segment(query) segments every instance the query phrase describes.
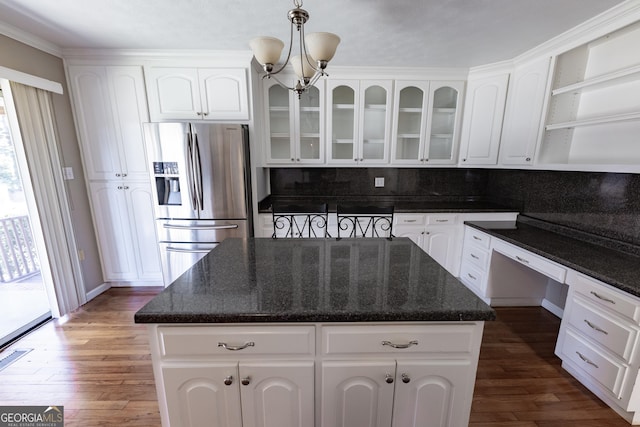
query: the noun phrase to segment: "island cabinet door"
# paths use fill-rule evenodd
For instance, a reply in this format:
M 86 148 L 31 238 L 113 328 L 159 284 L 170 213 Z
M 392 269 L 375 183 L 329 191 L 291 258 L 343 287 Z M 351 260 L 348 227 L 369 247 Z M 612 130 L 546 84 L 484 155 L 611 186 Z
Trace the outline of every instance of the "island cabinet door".
M 470 361 L 466 360 L 414 360 L 406 361 L 398 360 L 393 411 L 393 427 L 447 427 L 468 426 L 473 388 L 469 383 L 475 380 L 475 372 Z
M 232 362 L 214 363 L 199 366 L 163 366 L 162 373 L 166 395 L 169 425 L 171 427 L 243 427 L 241 415 L 239 382 L 237 378 L 237 363 Z
M 314 409 L 314 361 L 284 361 L 240 362 L 239 366 L 242 409 L 243 427 L 313 427 L 315 418 Z
M 322 367 L 322 378 L 321 427 L 391 427 L 396 365 L 394 360 L 379 361 L 324 361 Z

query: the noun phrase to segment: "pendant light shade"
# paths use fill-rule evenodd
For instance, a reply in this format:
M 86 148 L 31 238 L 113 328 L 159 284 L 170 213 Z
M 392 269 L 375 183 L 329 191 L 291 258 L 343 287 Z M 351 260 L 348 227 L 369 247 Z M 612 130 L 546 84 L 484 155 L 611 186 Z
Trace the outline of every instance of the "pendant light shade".
M 315 73 L 315 70 L 311 64 L 314 60 L 308 56 L 304 59 L 299 54 L 290 58 L 290 61 L 293 67 L 295 73 L 300 80 L 311 79 Z
M 307 52 L 311 57 L 317 61 L 325 61 L 327 62 L 331 60 L 335 54 L 337 47 L 340 42 L 340 38 L 336 34 L 325 32 L 308 33 L 305 37 L 305 41 L 307 48 Z
M 257 61 L 261 64 L 275 64 L 279 61 L 284 44 L 282 41 L 274 37 L 268 37 L 265 36 L 261 37 L 256 37 L 250 41 L 250 46 Z

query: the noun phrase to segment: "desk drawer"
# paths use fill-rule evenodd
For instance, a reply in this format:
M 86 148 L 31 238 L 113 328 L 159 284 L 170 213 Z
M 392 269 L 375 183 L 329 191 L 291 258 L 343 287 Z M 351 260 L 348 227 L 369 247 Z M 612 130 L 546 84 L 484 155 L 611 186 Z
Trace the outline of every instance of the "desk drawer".
M 462 256 L 463 262 L 468 262 L 474 265 L 483 271 L 486 271 L 488 263 L 489 253 L 488 251 L 478 246 L 466 243 L 465 243 Z
M 484 296 L 486 290 L 484 287 L 484 277 L 485 273 L 480 270 L 470 263 L 463 261 L 460 272 L 460 280 L 466 285 L 473 290 L 478 292 Z
M 491 240 L 490 236 L 475 229 L 467 226 L 465 228 L 465 240 L 464 244 L 471 243 L 488 250 L 490 245 Z
M 454 352 L 459 353 L 471 353 L 474 341 L 473 337 L 475 325 L 469 324 L 463 324 L 451 325 L 434 323 L 433 325 L 423 326 L 406 325 L 402 326 L 373 325 L 361 326 L 323 326 L 322 331 L 322 350 L 324 354 L 333 355 L 342 355 L 366 353 L 375 353 L 379 354 L 392 353 L 401 354 Z
M 553 262 L 532 253 L 494 238 L 493 249 L 510 258 L 551 278 L 561 283 L 564 283 L 567 271 L 567 269 Z
M 569 318 L 569 324 L 586 336 L 619 356 L 629 362 L 634 350 L 638 335 L 638 329 L 629 323 L 608 314 L 602 309 L 592 305 L 580 298 L 574 298 L 572 302 Z
M 581 339 L 572 330 L 567 330 L 562 350 L 564 359 L 569 360 L 582 371 L 597 381 L 617 397 L 620 398 L 624 378 L 628 368 L 625 364 L 607 355 Z
M 591 302 L 595 303 L 599 306 L 604 307 L 632 320 L 638 325 L 640 318 L 640 302 L 637 298 L 627 295 L 596 280 L 573 271 L 568 274 L 567 283 Z
M 314 326 L 303 326 L 253 327 L 244 327 L 222 326 L 218 327 L 202 326 L 163 326 L 158 328 L 158 333 L 161 355 L 166 358 L 179 357 L 222 356 L 264 355 L 273 354 L 302 355 L 307 354 L 311 355 L 315 353 Z

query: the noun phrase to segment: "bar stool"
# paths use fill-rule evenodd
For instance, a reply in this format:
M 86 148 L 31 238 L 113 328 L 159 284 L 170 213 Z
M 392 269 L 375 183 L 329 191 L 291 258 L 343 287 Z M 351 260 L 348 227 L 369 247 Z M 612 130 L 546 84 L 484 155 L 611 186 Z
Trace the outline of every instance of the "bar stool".
M 272 206 L 272 213 L 274 230 L 272 238 L 323 238 L 330 237 L 327 232 L 328 212 L 328 207 L 326 203 L 322 204 L 312 204 L 298 205 L 274 203 Z
M 394 210 L 393 206 L 388 207 L 366 206 L 344 206 L 338 205 L 337 210 L 338 232 L 338 238 L 349 237 L 349 238 L 366 237 L 385 237 L 389 239 L 393 237 L 392 230 Z

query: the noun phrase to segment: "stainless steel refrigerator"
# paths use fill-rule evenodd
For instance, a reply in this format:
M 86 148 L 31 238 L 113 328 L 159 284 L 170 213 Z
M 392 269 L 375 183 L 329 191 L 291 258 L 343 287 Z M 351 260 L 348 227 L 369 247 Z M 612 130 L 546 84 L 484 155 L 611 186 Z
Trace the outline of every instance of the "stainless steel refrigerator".
M 144 130 L 154 194 L 156 225 L 162 260 L 164 282 L 167 286 L 227 237 L 249 237 L 252 233 L 248 143 L 248 129 L 246 125 L 226 124 L 160 123 L 145 123 Z

